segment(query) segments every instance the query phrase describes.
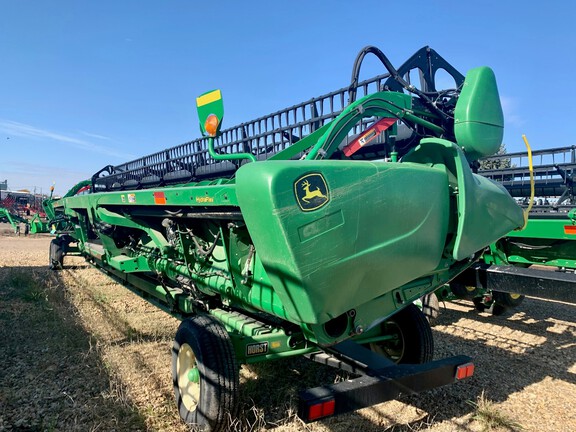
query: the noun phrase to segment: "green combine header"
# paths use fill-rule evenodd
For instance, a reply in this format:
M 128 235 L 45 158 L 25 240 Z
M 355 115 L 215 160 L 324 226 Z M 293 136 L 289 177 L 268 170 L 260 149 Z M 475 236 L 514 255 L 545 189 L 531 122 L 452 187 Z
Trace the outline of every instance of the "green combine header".
M 354 65 L 350 86 L 226 130 L 222 128 L 224 113 L 221 91 L 210 91 L 197 98 L 202 138 L 117 166 L 106 166 L 60 199 L 46 202 L 46 211 L 58 232 L 49 249 L 52 268 L 62 268 L 65 254 L 77 254 L 183 321 L 174 340 L 172 371 L 178 411 L 185 422 L 213 431 L 225 430 L 238 405 L 239 365 L 300 355 L 362 374 L 360 379 L 301 392 L 299 414 L 307 422 L 469 377 L 474 365 L 466 355 L 433 361 L 433 341 L 429 324 L 413 302 L 443 286 L 477 262 L 486 247 L 524 223 L 522 209 L 502 186 L 473 172 L 470 164 L 499 150 L 503 134 L 503 118 L 494 73 L 487 67 L 474 68 L 464 77 L 433 50 L 423 47 L 397 70 L 379 49 L 369 46 L 360 53 Z M 387 72 L 360 83 L 359 70 L 366 54 L 376 55 Z M 437 70 L 445 71 L 455 80 L 451 89 L 437 89 Z M 415 71 L 421 76 L 418 83 L 408 81 Z

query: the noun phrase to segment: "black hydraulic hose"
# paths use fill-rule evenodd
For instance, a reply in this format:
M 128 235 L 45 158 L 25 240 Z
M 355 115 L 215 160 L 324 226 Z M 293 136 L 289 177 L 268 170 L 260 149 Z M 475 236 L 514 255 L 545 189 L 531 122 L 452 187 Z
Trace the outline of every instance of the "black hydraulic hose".
M 372 46 L 366 46 L 360 51 L 355 60 L 354 63 L 349 91 L 349 104 L 356 100 L 356 93 L 359 80 L 360 69 L 365 56 L 370 53 L 374 54 L 383 64 L 393 78 L 406 88 L 410 85 L 404 80 L 400 76 L 397 71 L 385 55 L 379 48 Z
M 445 121 L 449 119 L 448 115 L 438 108 L 427 95 L 403 79 L 386 56 L 379 48 L 372 46 L 365 46 L 360 52 L 356 58 L 354 63 L 349 91 L 349 104 L 355 101 L 359 79 L 360 70 L 362 62 L 365 56 L 370 53 L 375 55 L 382 63 L 394 79 L 405 89 L 409 92 L 413 93 L 422 99 L 425 104 Z

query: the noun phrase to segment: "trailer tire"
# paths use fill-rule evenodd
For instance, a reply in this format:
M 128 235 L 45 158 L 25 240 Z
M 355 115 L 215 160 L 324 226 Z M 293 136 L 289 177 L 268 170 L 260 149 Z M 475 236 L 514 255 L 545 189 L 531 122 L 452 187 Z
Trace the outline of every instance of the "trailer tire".
M 493 291 L 492 294 L 494 301 L 498 304 L 502 306 L 509 307 L 516 307 L 521 304 L 525 297 L 524 295 L 517 294 L 505 292 Z
M 220 322 L 209 315 L 196 315 L 183 321 L 176 332 L 172 352 L 172 377 L 176 401 L 180 416 L 183 421 L 199 430 L 207 432 L 227 431 L 230 419 L 235 417 L 238 403 L 239 369 L 230 337 Z
M 391 334 L 397 337 L 395 341 L 381 341 L 368 344 L 371 350 L 387 357 L 399 364 L 420 364 L 432 361 L 434 348 L 432 331 L 429 323 L 426 317 L 420 309 L 414 304 L 410 305 L 398 312 L 382 324 L 383 334 Z
M 435 293 L 430 293 L 422 297 L 421 301 L 422 305 L 422 311 L 430 324 L 433 325 L 440 314 L 440 307 L 438 298 Z
M 451 291 L 457 298 L 470 300 L 477 296 L 479 292 L 478 288 L 470 285 L 461 284 L 461 283 L 452 282 L 449 286 Z
M 53 270 L 63 269 L 63 263 L 64 253 L 61 242 L 57 239 L 52 239 L 50 244 L 49 251 L 49 269 Z

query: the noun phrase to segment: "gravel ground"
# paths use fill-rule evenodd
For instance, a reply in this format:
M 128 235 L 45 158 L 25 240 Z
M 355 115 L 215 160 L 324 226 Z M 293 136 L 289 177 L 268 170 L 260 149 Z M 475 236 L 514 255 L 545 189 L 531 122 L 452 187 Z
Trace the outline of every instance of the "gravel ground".
M 17 238 L 4 229 L 4 235 L 0 235 L 0 431 L 185 431 L 174 406 L 170 377 L 170 346 L 178 321 L 158 310 L 77 258 L 67 257 L 63 272 L 50 272 L 46 265 L 50 238 L 46 236 Z M 294 399 L 298 389 L 337 378 L 334 372 L 299 358 L 242 368 L 242 399 L 245 423 L 242 430 L 307 431 L 489 431 L 487 424 L 477 418 L 479 401 L 488 401 L 491 411 L 509 419 L 507 426 L 491 430 L 576 432 L 576 306 L 529 298 L 517 309 L 502 316 L 476 313 L 468 302 L 446 304 L 434 328 L 436 358 L 459 354 L 471 355 L 476 363 L 476 375 L 466 381 L 418 395 L 384 403 L 349 414 L 306 425 L 294 417 Z

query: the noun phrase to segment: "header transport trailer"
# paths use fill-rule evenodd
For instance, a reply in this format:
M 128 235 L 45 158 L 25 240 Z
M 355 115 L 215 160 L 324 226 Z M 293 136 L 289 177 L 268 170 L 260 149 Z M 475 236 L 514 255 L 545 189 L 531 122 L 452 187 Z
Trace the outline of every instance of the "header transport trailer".
M 495 314 L 503 313 L 507 308 L 519 306 L 525 295 L 576 304 L 576 185 L 574 181 L 576 170 L 576 147 L 571 146 L 526 152 L 504 154 L 485 158 L 478 173 L 503 185 L 528 212 L 529 217 L 524 230 L 512 232 L 490 245 L 479 262 L 463 273 L 449 285 L 455 296 L 473 299 L 476 309 L 483 310 L 490 307 Z M 445 287 L 437 292 L 441 298 L 447 296 Z
M 524 223 L 522 210 L 503 187 L 472 172 L 470 163 L 499 150 L 503 133 L 503 116 L 493 70 L 483 66 L 469 71 L 465 77 L 429 47 L 422 48 L 396 70 L 379 48 L 365 47 L 356 58 L 350 86 L 223 131 L 223 102 L 219 89 L 196 98 L 203 137 L 118 166 L 107 166 L 71 190 L 64 198 L 47 201 L 46 210 L 58 232 L 50 247 L 50 267 L 61 268 L 65 254 L 77 253 L 148 300 L 182 320 L 173 344 L 172 376 L 179 413 L 184 421 L 212 431 L 225 430 L 238 407 L 239 365 L 301 355 L 360 374 L 360 378 L 300 392 L 299 416 L 310 421 L 449 383 L 471 376 L 474 367 L 469 356 L 460 356 L 433 361 L 433 341 L 429 324 L 413 301 L 447 283 L 476 262 L 485 247 Z M 360 66 L 366 54 L 374 54 L 387 69 L 387 73 L 359 83 Z M 442 90 L 436 88 L 439 69 L 453 78 L 453 88 Z

